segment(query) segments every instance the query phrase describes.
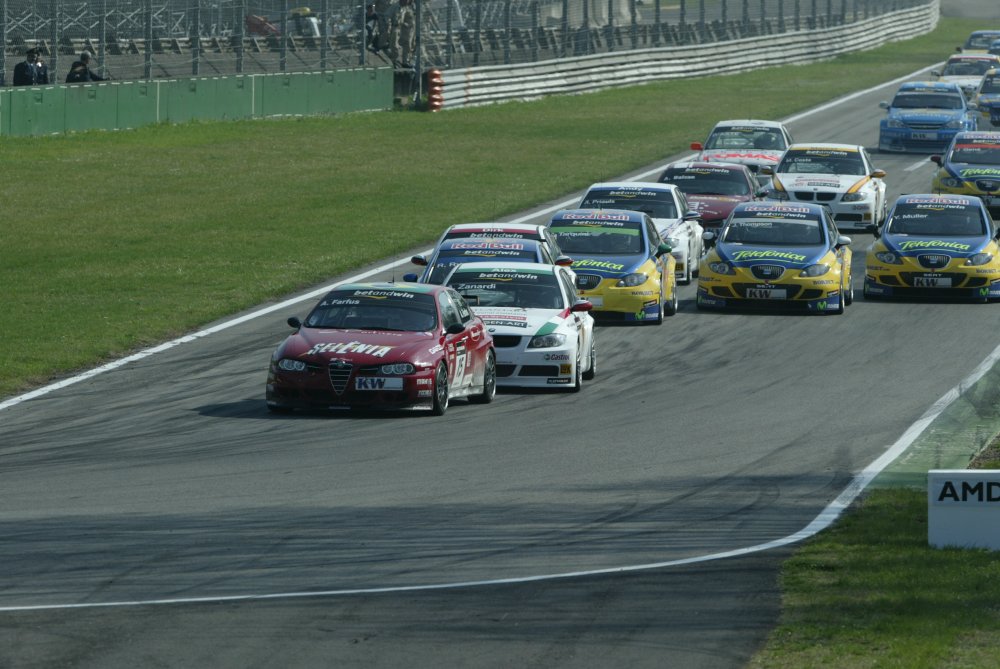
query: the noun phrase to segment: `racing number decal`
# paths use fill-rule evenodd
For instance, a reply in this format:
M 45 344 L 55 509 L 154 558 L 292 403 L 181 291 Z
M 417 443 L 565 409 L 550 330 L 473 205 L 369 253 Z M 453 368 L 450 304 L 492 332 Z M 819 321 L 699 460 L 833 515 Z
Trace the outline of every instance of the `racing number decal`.
M 456 343 L 455 348 L 454 374 L 453 376 L 456 386 L 461 387 L 468 385 L 467 380 L 464 378 L 469 354 L 464 339 Z

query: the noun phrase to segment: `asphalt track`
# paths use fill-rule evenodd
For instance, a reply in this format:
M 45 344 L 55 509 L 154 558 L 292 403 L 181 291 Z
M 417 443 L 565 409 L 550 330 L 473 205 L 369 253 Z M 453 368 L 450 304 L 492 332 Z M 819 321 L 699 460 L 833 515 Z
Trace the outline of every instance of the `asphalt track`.
M 870 464 L 882 456 L 939 398 L 966 378 L 997 346 L 998 305 L 865 302 L 860 296 L 844 317 L 696 313 L 693 286 L 682 289 L 682 310 L 660 327 L 602 327 L 598 378 L 580 394 L 503 392 L 489 408 L 455 403 L 446 416 L 267 415 L 261 400 L 266 360 L 287 330 L 284 317 L 305 312 L 308 302 L 240 323 L 6 408 L 0 414 L 3 471 L 0 522 L 0 666 L 213 666 L 738 667 L 762 642 L 778 614 L 777 570 L 789 547 L 720 560 L 636 571 L 614 571 L 623 567 L 687 560 L 781 540 L 807 527 Z M 798 140 L 875 142 L 877 102 L 892 93 L 890 86 L 790 123 Z M 932 169 L 919 156 L 876 156 L 894 193 L 925 191 Z M 854 235 L 856 285 L 869 235 Z M 537 576 L 601 570 L 610 573 L 520 582 Z M 433 590 L 392 589 L 464 582 L 481 585 Z

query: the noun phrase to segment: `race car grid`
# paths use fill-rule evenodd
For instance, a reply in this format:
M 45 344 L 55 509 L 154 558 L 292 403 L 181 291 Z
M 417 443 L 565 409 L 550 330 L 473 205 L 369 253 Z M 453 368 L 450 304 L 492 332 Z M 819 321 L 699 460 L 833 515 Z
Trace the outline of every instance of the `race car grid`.
M 737 557 L 790 545 L 810 538 L 832 524 L 885 468 L 910 447 L 913 443 L 961 394 L 984 376 L 1000 359 L 1000 344 L 972 373 L 939 399 L 878 458 L 853 478 L 846 488 L 800 531 L 766 543 L 684 559 L 619 567 L 521 577 L 420 585 L 221 596 L 37 605 L 1 606 L 0 612 L 128 607 L 156 605 L 247 601 L 429 591 L 526 583 L 667 568 Z M 317 297 L 344 283 L 357 282 L 408 263 L 407 257 L 374 268 L 362 273 L 180 338 L 175 339 L 58 382 L 0 402 L 0 411 L 137 361 Z M 911 79 L 939 64 L 866 90 L 857 92 L 788 118 L 782 122 L 791 123 L 874 91 Z M 508 222 L 521 223 L 575 204 L 579 198 L 572 198 Z M 634 176 L 630 180 L 643 180 L 662 171 L 665 165 Z M 904 169 L 909 172 L 927 163 L 924 158 Z

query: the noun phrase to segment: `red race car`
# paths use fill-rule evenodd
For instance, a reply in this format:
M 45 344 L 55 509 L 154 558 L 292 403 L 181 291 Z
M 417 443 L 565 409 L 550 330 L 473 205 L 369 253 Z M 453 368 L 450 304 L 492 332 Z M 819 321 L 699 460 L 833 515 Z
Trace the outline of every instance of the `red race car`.
M 718 230 L 729 214 L 738 203 L 761 199 L 766 196 L 766 189 L 760 186 L 752 171 L 745 164 L 713 162 L 692 162 L 684 161 L 669 164 L 659 178 L 659 182 L 674 184 L 685 194 L 689 206 L 700 214 L 702 228 L 706 230 Z
M 271 359 L 266 388 L 266 405 L 271 412 L 286 413 L 294 409 L 405 408 L 429 409 L 435 416 L 444 414 L 452 398 L 467 397 L 471 402 L 488 403 L 494 399 L 496 384 L 496 359 L 492 337 L 461 295 L 450 288 L 441 285 L 406 283 L 358 283 L 339 286 L 323 297 L 303 321 L 294 316 L 287 321 L 296 330 L 276 350 Z

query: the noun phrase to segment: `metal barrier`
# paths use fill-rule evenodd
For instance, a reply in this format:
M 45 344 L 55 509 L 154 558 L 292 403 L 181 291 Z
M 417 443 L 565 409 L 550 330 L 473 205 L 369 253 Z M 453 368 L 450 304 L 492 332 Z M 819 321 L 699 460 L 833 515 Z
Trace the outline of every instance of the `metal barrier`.
M 562 93 L 575 93 L 660 80 L 734 73 L 782 64 L 808 63 L 832 57 L 839 54 L 867 49 L 929 32 L 937 25 L 939 14 L 938 1 L 934 1 L 924 6 L 902 10 L 844 25 L 720 42 L 707 51 L 702 45 L 657 48 L 563 59 L 543 63 L 476 67 L 443 71 L 442 109 Z
M 10 83 L 10 73 L 29 47 L 39 49 L 49 68 L 49 83 L 63 83 L 72 62 L 84 51 L 92 54 L 96 72 L 118 80 L 145 80 L 222 75 L 299 72 L 400 64 L 400 0 L 320 0 L 316 7 L 295 6 L 288 0 L 44 0 L 3 0 L 0 15 L 0 84 Z M 412 0 L 416 18 L 412 71 L 532 63 L 597 54 L 714 43 L 861 23 L 904 10 L 930 6 L 926 0 L 641 0 Z M 377 52 L 379 25 L 388 31 L 388 44 Z M 381 9 L 383 22 L 376 20 L 375 8 Z

